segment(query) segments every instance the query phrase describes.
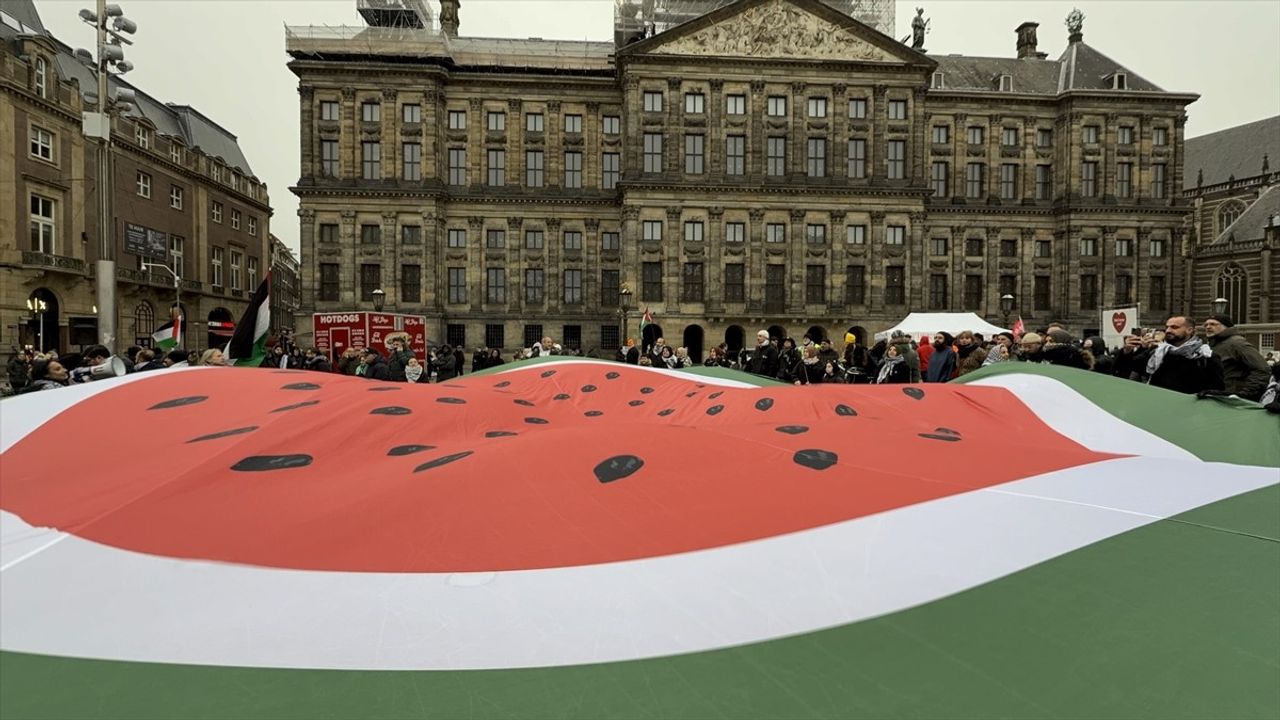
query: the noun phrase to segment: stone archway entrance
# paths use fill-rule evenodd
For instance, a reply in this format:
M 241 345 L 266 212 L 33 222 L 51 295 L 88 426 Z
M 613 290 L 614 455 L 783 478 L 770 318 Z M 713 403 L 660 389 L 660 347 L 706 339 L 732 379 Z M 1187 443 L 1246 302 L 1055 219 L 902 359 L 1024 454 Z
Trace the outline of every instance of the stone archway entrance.
M 642 352 L 646 352 L 651 348 L 658 338 L 663 337 L 663 331 L 661 326 L 655 323 L 651 323 L 646 325 L 642 333 L 641 343 L 641 348 Z
M 689 356 L 693 362 L 700 364 L 703 360 L 704 342 L 704 329 L 699 325 L 690 325 L 685 327 L 683 332 L 682 345 L 687 349 Z
M 58 299 L 52 291 L 42 287 L 31 293 L 28 302 L 31 313 L 27 323 L 28 333 L 25 343 L 34 346 L 38 351 L 55 350 L 61 352 L 60 323 L 60 307 Z M 42 310 L 38 304 L 42 302 Z
M 731 325 L 726 329 L 724 341 L 727 347 L 727 354 L 732 359 L 736 359 L 741 350 L 743 349 L 745 340 L 745 331 L 743 327 L 739 325 Z

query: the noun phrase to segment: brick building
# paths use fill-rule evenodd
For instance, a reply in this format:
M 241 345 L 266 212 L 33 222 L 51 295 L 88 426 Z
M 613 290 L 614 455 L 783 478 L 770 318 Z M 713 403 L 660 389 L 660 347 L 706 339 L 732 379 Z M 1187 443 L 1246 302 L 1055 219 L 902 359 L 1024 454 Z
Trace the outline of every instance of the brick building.
M 1184 109 L 1197 95 L 1164 91 L 1084 42 L 1080 17 L 1057 60 L 1037 51 L 1035 22 L 1017 27 L 1010 58 L 936 55 L 908 46 L 818 0 L 707 0 L 708 12 L 681 24 L 604 43 L 469 38 L 459 34 L 459 3 L 444 0 L 440 28 L 287 28 L 288 65 L 299 78 L 302 174 L 294 191 L 300 197 L 302 313 L 370 307 L 373 289 L 385 290 L 388 309 L 427 315 L 434 335 L 456 344 L 513 348 L 548 333 L 567 344 L 611 353 L 620 341 L 619 288 L 633 290 L 632 321 L 647 306 L 669 343 L 688 345 L 695 356 L 719 341 L 738 346 L 759 327 L 797 336 L 811 329 L 838 338 L 852 326 L 863 336 L 889 326 L 913 310 L 970 310 L 1000 324 L 1000 296 L 1014 295 L 1014 311 L 1032 325 L 1058 319 L 1078 329 L 1097 328 L 1100 307 L 1140 300 L 1148 323 L 1179 307 L 1184 293 L 1182 168 Z

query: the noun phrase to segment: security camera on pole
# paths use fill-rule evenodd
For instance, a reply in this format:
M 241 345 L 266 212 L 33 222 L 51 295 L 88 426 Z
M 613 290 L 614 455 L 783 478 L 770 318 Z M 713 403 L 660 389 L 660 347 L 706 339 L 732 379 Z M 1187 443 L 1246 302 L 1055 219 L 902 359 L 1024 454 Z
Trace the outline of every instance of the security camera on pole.
M 135 93 L 126 87 L 109 92 L 109 76 L 112 71 L 123 74 L 133 69 L 133 64 L 124 59 L 123 45 L 133 44 L 122 34 L 134 34 L 138 28 L 134 22 L 124 17 L 122 9 L 117 5 L 98 0 L 96 12 L 83 8 L 78 16 L 97 30 L 97 59 L 85 49 L 75 51 L 77 59 L 97 69 L 97 98 L 88 98 L 96 104 L 95 112 L 83 112 L 83 132 L 87 137 L 99 140 L 97 154 L 98 177 L 96 182 L 99 244 L 99 256 L 96 266 L 96 305 L 100 310 L 98 317 L 99 343 L 114 352 L 116 348 L 116 272 L 114 258 L 114 219 L 112 210 L 111 167 L 111 117 L 131 109 L 136 101 Z

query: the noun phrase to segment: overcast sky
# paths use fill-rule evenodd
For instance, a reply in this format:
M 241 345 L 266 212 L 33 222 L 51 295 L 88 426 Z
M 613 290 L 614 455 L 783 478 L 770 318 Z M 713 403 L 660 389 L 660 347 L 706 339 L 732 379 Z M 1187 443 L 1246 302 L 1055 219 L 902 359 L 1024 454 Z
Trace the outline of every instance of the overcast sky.
M 1057 58 L 1066 44 L 1065 16 L 1076 6 L 1085 13 L 1084 41 L 1166 90 L 1194 92 L 1202 97 L 1188 109 L 1187 133 L 1189 137 L 1280 114 L 1280 47 L 1275 34 L 1280 25 L 1280 2 L 1213 0 L 1152 1 L 1104 0 L 1090 2 L 949 0 L 945 2 L 898 0 L 896 37 L 907 35 L 915 6 L 923 6 L 931 23 L 926 45 L 929 52 L 1013 57 L 1016 26 L 1027 20 L 1039 22 L 1039 49 Z M 361 25 L 354 0 L 116 0 L 139 26 L 136 42 L 126 56 L 138 66 L 128 79 L 162 101 L 191 104 L 237 136 L 255 174 L 269 185 L 274 214 L 271 231 L 298 250 L 297 200 L 287 189 L 298 179 L 299 145 L 297 80 L 285 67 L 284 25 Z M 612 0 L 461 0 L 461 35 L 612 40 Z M 36 0 L 43 22 L 52 33 L 73 47 L 92 47 L 92 30 L 78 21 L 77 12 L 93 0 Z

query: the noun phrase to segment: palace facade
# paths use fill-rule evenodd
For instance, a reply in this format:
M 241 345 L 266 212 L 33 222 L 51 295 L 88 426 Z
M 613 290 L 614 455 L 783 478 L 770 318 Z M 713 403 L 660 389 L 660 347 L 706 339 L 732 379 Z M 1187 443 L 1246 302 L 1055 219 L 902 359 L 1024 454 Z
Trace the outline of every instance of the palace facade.
M 796 337 L 810 330 L 839 339 L 852 327 L 864 338 L 915 311 L 973 311 L 1000 325 L 1020 315 L 1029 327 L 1060 319 L 1079 332 L 1098 328 L 1101 308 L 1140 302 L 1146 324 L 1182 308 L 1184 273 L 1183 125 L 1194 94 L 1166 92 L 1084 42 L 1081 17 L 1073 17 L 1069 44 L 1055 60 L 1037 50 L 1035 22 L 1017 27 L 1010 58 L 925 54 L 922 30 L 910 47 L 817 0 L 735 0 L 672 28 L 604 43 L 469 38 L 459 35 L 459 2 L 444 0 L 440 27 L 288 28 L 289 66 L 299 78 L 302 174 L 294 191 L 301 198 L 301 331 L 313 312 L 371 308 L 374 289 L 384 289 L 388 310 L 427 315 L 433 341 L 514 349 L 549 333 L 560 342 L 611 355 L 647 307 L 668 343 L 688 345 L 695 356 L 720 341 L 738 347 L 760 327 Z M 630 313 L 619 313 L 621 288 L 631 290 Z M 1001 312 L 1004 295 L 1012 296 L 1012 315 Z

